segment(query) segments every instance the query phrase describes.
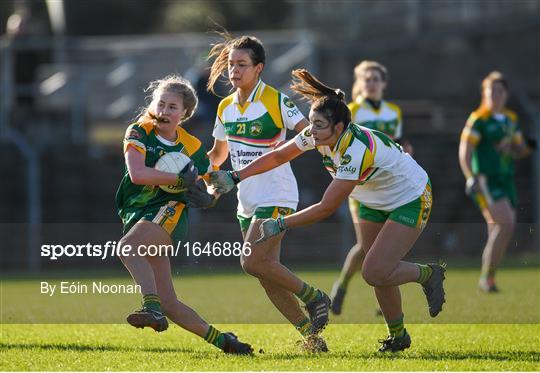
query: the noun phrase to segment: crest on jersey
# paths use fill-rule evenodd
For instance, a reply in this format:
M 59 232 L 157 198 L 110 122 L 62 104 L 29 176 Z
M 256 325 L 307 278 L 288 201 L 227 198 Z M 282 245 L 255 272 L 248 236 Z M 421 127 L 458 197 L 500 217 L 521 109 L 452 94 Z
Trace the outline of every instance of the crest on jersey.
M 295 105 L 288 97 L 284 97 L 283 102 L 285 106 L 291 109 L 295 107 Z
M 280 207 L 276 208 L 278 209 L 278 213 L 279 215 L 283 215 L 284 216 L 289 215 L 289 213 L 290 209 L 288 208 Z
M 260 122 L 256 121 L 251 124 L 250 131 L 251 136 L 257 136 L 261 134 L 262 132 L 262 125 Z
M 133 128 L 134 129 L 131 129 L 127 136 L 127 138 L 132 139 L 138 139 L 142 138 L 142 134 L 140 132 Z
M 176 213 L 176 209 L 174 207 L 170 206 L 168 206 L 165 211 L 165 215 L 169 217 L 171 217 L 175 215 Z
M 342 158 L 341 161 L 341 165 L 346 165 L 350 163 L 351 161 L 351 156 L 349 154 L 345 154 Z
M 336 166 L 335 166 L 331 157 L 324 155 L 322 160 L 323 162 L 323 164 L 328 171 L 333 170 L 331 171 L 335 173 L 337 170 Z

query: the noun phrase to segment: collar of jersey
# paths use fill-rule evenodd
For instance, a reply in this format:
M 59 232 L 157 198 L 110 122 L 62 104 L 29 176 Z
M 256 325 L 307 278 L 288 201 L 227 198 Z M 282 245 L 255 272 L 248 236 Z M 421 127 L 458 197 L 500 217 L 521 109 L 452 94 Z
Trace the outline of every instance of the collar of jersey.
M 177 137 L 175 141 L 171 141 L 164 138 L 158 134 L 157 130 L 154 129 L 156 138 L 162 143 L 166 145 L 171 146 L 178 145 L 180 142 L 180 130 L 178 126 L 176 129 Z
M 492 118 L 497 121 L 500 122 L 507 121 L 510 119 L 509 116 L 506 111 L 506 108 L 504 108 L 501 112 L 497 113 L 493 112 L 493 111 L 488 109 L 486 110 L 486 114 L 488 118 Z M 501 116 L 501 120 L 496 118 L 497 114 Z
M 262 81 L 263 80 L 259 79 L 258 83 L 257 83 L 248 97 L 248 98 L 244 106 L 240 105 L 238 95 L 238 93 L 235 93 L 233 99 L 233 103 L 237 104 L 243 114 L 249 105 L 249 103 L 259 100 L 265 85 Z
M 486 118 L 490 118 L 495 116 L 495 112 L 494 112 L 490 109 L 485 108 L 480 112 L 480 116 Z M 502 114 L 503 114 L 508 120 L 509 116 L 507 113 L 507 109 L 506 107 L 499 113 Z
M 340 136 L 337 141 L 335 145 L 331 150 L 332 154 L 336 154 L 335 153 L 339 148 L 340 143 L 348 129 L 351 124 L 349 123 L 344 129 L 340 135 Z
M 362 106 L 367 109 L 373 112 L 379 114 L 382 109 L 385 103 L 386 102 L 382 99 L 381 98 L 381 103 L 379 107 L 379 109 L 376 109 L 369 104 L 362 96 L 358 96 L 356 99 L 357 104 L 362 107 Z

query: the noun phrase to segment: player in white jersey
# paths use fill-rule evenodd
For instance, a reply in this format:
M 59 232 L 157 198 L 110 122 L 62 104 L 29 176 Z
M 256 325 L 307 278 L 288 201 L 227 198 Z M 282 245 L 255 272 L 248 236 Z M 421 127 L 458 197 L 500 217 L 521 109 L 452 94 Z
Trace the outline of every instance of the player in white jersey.
M 387 86 L 388 74 L 386 67 L 375 61 L 364 60 L 354 68 L 355 81 L 352 90 L 352 101 L 348 106 L 351 112 L 352 122 L 357 123 L 365 127 L 383 132 L 398 144 L 401 140 L 403 123 L 401 110 L 398 106 L 383 99 L 384 92 Z M 331 294 L 331 311 L 337 315 L 341 314 L 344 300 L 348 285 L 354 274 L 360 271 L 364 255 L 361 245 L 360 220 L 363 210 L 362 205 L 355 198 L 349 198 L 349 207 L 356 237 L 356 244 L 349 250 L 339 277 L 334 284 Z M 413 146 L 407 140 L 402 143 L 403 149 L 412 156 Z M 377 315 L 382 314 L 377 309 Z
M 208 87 L 211 91 L 217 79 L 228 69 L 230 83 L 236 91 L 220 102 L 213 132 L 215 140 L 213 148 L 208 154 L 212 163 L 220 166 L 230 154 L 233 169 L 239 170 L 273 149 L 276 145 L 285 140 L 287 129 L 300 132 L 309 124 L 292 101 L 285 95 L 261 81 L 260 77 L 265 64 L 265 52 L 262 44 L 256 37 L 244 36 L 234 39 L 225 33 L 225 41 L 214 46 L 209 57 L 215 57 L 211 70 Z M 279 167 L 238 184 L 238 218 L 244 240 L 252 244 L 252 255 L 241 257 L 242 268 L 248 273 L 258 278 L 270 299 L 276 307 L 297 329 L 305 339 L 304 347 L 310 351 L 327 351 L 324 341 L 318 334 L 327 325 L 330 301 L 326 294 L 303 281 L 279 262 L 282 233 L 263 243 L 255 243 L 259 226 L 263 218 L 275 218 L 293 213 L 297 209 L 298 195 L 296 180 L 289 164 L 285 163 Z M 296 297 L 305 303 L 309 318 L 300 308 Z
M 411 339 L 404 327 L 399 285 L 411 282 L 421 283 L 428 302 L 430 315 L 434 317 L 440 312 L 445 301 L 443 285 L 445 268 L 437 264 L 423 265 L 402 261 L 420 235 L 428 220 L 432 202 L 431 187 L 427 174 L 402 148 L 383 133 L 350 122 L 351 114 L 343 99 L 343 92 L 326 86 L 305 70 L 294 70 L 293 75 L 297 80 L 292 89 L 312 100 L 309 118 L 311 125 L 286 144 L 266 154 L 240 171 L 218 171 L 210 174 L 211 183 L 222 193 L 234 188 L 235 181 L 242 180 L 276 167 L 297 157 L 305 151 L 316 148 L 322 155 L 324 164 L 334 178 L 320 202 L 289 216 L 263 220 L 260 229 L 260 240 L 264 241 L 288 229 L 314 223 L 331 215 L 348 196 L 360 201 L 367 209 L 360 221 L 362 246 L 366 256 L 362 268 L 362 274 L 367 283 L 374 287 L 376 296 L 386 321 L 389 334 L 378 351 L 399 351 L 410 347 Z

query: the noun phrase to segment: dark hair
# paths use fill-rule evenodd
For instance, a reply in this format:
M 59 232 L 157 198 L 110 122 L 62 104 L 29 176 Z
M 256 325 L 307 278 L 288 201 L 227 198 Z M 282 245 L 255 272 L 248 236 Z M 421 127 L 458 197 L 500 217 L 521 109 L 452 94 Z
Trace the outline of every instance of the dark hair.
M 351 120 L 351 113 L 345 101 L 345 94 L 342 90 L 330 87 L 321 82 L 305 69 L 297 69 L 292 72 L 293 82 L 291 89 L 297 93 L 301 94 L 305 98 L 311 101 L 311 110 L 319 112 L 330 122 L 333 127 L 341 121 L 346 127 Z
M 214 44 L 208 56 L 208 60 L 215 58 L 214 62 L 212 63 L 209 80 L 208 79 L 207 90 L 215 93 L 214 88 L 217 81 L 224 71 L 226 71 L 228 66 L 228 56 L 230 51 L 234 49 L 243 49 L 247 50 L 254 65 L 261 63 L 265 65 L 266 61 L 265 50 L 261 41 L 257 38 L 253 36 L 242 36 L 234 39 L 227 31 L 217 33 L 225 39 L 220 43 Z

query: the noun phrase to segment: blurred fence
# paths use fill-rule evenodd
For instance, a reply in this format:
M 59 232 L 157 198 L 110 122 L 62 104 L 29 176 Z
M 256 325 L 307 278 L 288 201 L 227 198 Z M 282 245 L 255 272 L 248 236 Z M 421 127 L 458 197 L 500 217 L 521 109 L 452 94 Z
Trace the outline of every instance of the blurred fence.
M 219 39 L 208 34 L 181 34 L 177 35 L 152 35 L 124 37 L 85 37 L 56 39 L 48 38 L 9 39 L 5 37 L 0 41 L 2 60 L 2 71 L 0 85 L 2 90 L 0 134 L 4 134 L 12 119 L 12 111 L 17 96 L 24 95 L 34 96 L 37 109 L 41 112 L 71 112 L 69 132 L 72 142 L 86 142 L 86 124 L 94 125 L 105 122 L 124 122 L 134 117 L 136 110 L 144 104 L 142 92 L 149 82 L 170 73 L 176 73 L 196 78 L 205 66 L 205 59 L 212 43 Z M 291 69 L 300 64 L 316 70 L 316 62 L 313 36 L 307 32 L 274 32 L 257 34 L 264 40 L 269 62 L 264 75 L 279 87 L 287 83 Z M 32 84 L 18 84 L 15 80 L 17 64 L 29 52 L 51 55 L 50 61 L 36 66 L 36 81 Z
M 125 127 L 144 103 L 144 89 L 150 81 L 174 72 L 196 79 L 204 66 L 203 58 L 215 38 L 207 34 L 181 34 L 122 37 L 38 38 L 0 41 L 0 156 L 2 167 L 0 191 L 0 225 L 1 267 L 6 269 L 105 266 L 115 263 L 76 258 L 54 263 L 39 257 L 39 245 L 46 240 L 50 243 L 72 240 L 79 242 L 117 240 L 119 236 L 119 223 L 114 211 L 114 191 L 122 174 L 123 162 L 120 143 Z M 342 88 L 350 88 L 353 66 L 360 58 L 381 59 L 391 71 L 390 99 L 401 106 L 404 113 L 405 133 L 415 147 L 415 159 L 429 172 L 434 188 L 435 201 L 430 224 L 413 251 L 414 256 L 442 257 L 480 254 L 486 231 L 480 214 L 463 193 L 464 182 L 457 161 L 459 134 L 467 117 L 477 100 L 477 79 L 494 63 L 484 57 L 505 56 L 503 67 L 519 84 L 514 85 L 512 107 L 520 113 L 526 131 L 538 140 L 540 136 L 538 110 L 540 95 L 535 83 L 539 78 L 535 45 L 527 44 L 514 51 L 516 35 L 523 40 L 537 40 L 540 7 L 537 1 L 500 2 L 494 1 L 410 1 L 337 2 L 294 2 L 296 26 L 325 25 L 320 30 L 255 32 L 267 49 L 268 63 L 264 72 L 264 80 L 286 92 L 292 68 L 304 67 Z M 345 204 L 328 222 L 288 233 L 282 254 L 286 260 L 329 262 L 340 261 L 355 239 Z M 539 251 L 538 214 L 540 162 L 538 151 L 534 158 L 518 164 L 517 183 L 519 193 L 518 228 L 511 251 Z M 191 215 L 191 240 L 240 240 L 234 216 L 236 198 L 230 195 L 222 198 L 217 208 L 210 212 L 193 211 Z M 316 154 L 308 154 L 293 162 L 300 189 L 300 208 L 318 201 L 329 180 Z M 189 130 L 210 147 L 214 108 L 201 106 L 200 116 L 187 124 Z M 46 61 L 36 64 L 35 83 L 17 83 L 15 79 L 21 58 L 28 60 L 27 51 Z M 472 54 L 469 49 L 482 44 L 487 54 Z M 492 36 L 508 35 L 504 43 L 494 43 Z M 210 258 L 204 262 L 222 264 L 224 260 Z M 20 96 L 32 98 L 30 105 L 19 100 Z M 197 259 L 175 258 L 183 262 Z

